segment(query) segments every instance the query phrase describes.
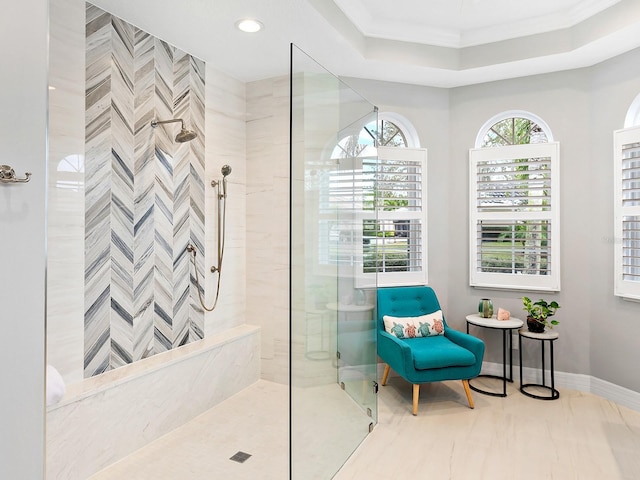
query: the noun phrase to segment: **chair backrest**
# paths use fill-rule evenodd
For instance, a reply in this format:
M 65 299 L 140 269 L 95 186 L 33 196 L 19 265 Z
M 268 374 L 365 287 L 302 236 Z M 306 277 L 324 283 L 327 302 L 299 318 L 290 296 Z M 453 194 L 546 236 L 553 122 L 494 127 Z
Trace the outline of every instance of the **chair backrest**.
M 384 329 L 383 315 L 387 315 L 399 317 L 406 317 L 419 316 L 429 314 L 441 309 L 438 299 L 433 289 L 427 286 L 407 286 L 405 287 L 391 287 L 379 288 L 377 291 L 377 304 L 378 328 Z M 443 322 L 446 324 L 443 313 Z

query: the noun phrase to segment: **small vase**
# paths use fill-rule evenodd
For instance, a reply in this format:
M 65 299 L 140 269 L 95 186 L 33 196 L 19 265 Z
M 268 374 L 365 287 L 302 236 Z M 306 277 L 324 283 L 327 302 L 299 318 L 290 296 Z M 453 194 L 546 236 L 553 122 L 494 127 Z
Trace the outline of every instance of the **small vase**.
M 543 333 L 545 329 L 545 326 L 537 321 L 532 317 L 528 316 L 527 319 L 527 326 L 529 331 L 533 333 Z
M 484 298 L 486 299 L 481 299 L 479 303 L 479 308 L 478 306 L 480 316 L 484 318 L 491 318 L 493 315 L 493 304 L 491 299 L 490 299 Z

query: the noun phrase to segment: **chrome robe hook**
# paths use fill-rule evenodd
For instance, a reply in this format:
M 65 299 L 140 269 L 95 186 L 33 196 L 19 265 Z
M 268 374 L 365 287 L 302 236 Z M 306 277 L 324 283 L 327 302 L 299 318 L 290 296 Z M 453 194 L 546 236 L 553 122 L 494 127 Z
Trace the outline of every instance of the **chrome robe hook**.
M 0 165 L 0 183 L 25 183 L 30 181 L 31 173 L 26 171 L 25 178 L 17 178 L 14 170 L 11 166 L 7 165 Z

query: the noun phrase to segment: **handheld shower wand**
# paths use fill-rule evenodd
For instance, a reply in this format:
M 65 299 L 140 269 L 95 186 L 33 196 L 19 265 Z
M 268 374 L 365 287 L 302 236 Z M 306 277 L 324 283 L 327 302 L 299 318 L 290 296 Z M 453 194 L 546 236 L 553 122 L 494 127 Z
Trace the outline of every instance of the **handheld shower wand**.
M 219 199 L 226 198 L 227 194 L 227 176 L 231 174 L 232 169 L 229 165 L 225 165 L 221 168 L 221 172 L 223 176 L 222 181 L 211 180 L 211 187 L 218 187 L 218 195 Z M 222 185 L 222 193 L 220 193 L 220 185 Z
M 227 198 L 227 176 L 231 173 L 232 169 L 229 165 L 225 165 L 221 168 L 221 172 L 223 176 L 222 182 L 223 198 Z
M 221 170 L 223 177 L 221 181 L 212 180 L 211 186 L 218 189 L 218 196 L 217 235 L 217 266 L 212 266 L 210 271 L 218 274 L 216 291 L 214 303 L 212 307 L 206 307 L 202 294 L 196 261 L 197 250 L 191 243 L 187 247 L 187 251 L 192 254 L 192 258 L 195 271 L 196 286 L 200 303 L 204 310 L 211 311 L 215 309 L 218 301 L 220 291 L 222 263 L 224 255 L 224 251 L 226 228 L 226 208 L 227 186 L 227 177 L 231 172 L 232 168 L 228 165 L 224 165 Z M 220 184 L 222 184 L 222 193 L 220 193 Z

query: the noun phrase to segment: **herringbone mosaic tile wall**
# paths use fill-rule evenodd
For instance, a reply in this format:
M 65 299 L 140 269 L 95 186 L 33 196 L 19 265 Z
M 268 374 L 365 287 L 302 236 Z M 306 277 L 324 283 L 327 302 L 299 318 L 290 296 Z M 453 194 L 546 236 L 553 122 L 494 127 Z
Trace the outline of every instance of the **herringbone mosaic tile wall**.
M 86 104 L 85 277 L 85 340 L 84 373 L 88 377 L 178 346 L 203 338 L 204 314 L 198 303 L 191 258 L 185 250 L 190 242 L 198 249 L 198 268 L 202 278 L 204 267 L 204 119 L 205 63 L 103 10 L 87 3 L 86 20 Z M 174 143 L 179 123 L 161 125 L 154 129 L 150 125 L 152 120 L 167 120 L 182 117 L 186 127 L 198 133 L 197 139 L 187 143 Z

